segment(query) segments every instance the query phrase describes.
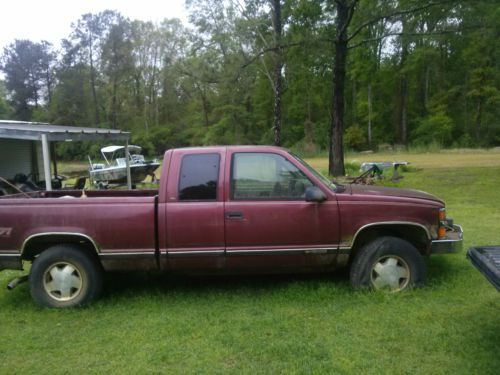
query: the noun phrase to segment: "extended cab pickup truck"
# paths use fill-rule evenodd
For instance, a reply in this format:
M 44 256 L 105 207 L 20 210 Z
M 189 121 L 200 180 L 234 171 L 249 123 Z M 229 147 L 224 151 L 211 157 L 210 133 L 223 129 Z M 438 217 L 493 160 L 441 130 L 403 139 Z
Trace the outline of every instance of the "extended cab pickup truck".
M 165 153 L 159 190 L 71 191 L 50 191 L 0 198 L 0 269 L 22 269 L 24 262 L 32 262 L 29 278 L 31 295 L 39 304 L 51 307 L 67 307 L 85 304 L 97 297 L 102 286 L 102 273 L 111 270 L 164 270 L 168 272 L 201 273 L 219 273 L 328 271 L 345 266 L 350 266 L 350 280 L 355 287 L 384 288 L 395 291 L 423 284 L 427 278 L 423 255 L 460 251 L 462 243 L 462 229 L 446 218 L 444 204 L 441 200 L 423 192 L 393 188 L 356 185 L 343 186 L 329 181 L 298 157 L 281 148 L 266 146 L 229 146 L 218 147 L 173 149 Z

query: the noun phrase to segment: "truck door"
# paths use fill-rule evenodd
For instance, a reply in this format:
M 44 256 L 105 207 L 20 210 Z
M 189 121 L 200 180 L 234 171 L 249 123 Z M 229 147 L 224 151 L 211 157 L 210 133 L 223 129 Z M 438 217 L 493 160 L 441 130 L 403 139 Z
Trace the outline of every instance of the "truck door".
M 231 164 L 226 172 L 226 178 L 230 181 L 225 210 L 226 250 L 226 267 L 231 268 L 266 268 L 317 266 L 323 261 L 326 266 L 334 260 L 334 253 L 338 247 L 339 235 L 338 207 L 334 192 L 330 192 L 327 200 L 321 203 L 306 202 L 304 198 L 306 188 L 319 184 L 307 176 L 299 166 L 280 154 L 269 152 L 234 152 L 231 156 Z
M 167 267 L 171 269 L 185 269 L 189 270 L 219 268 L 224 268 L 224 211 L 222 174 L 225 155 L 219 148 L 199 150 L 188 149 L 175 150 L 172 159 L 167 185 L 166 222 L 165 226 L 167 247 L 166 251 Z

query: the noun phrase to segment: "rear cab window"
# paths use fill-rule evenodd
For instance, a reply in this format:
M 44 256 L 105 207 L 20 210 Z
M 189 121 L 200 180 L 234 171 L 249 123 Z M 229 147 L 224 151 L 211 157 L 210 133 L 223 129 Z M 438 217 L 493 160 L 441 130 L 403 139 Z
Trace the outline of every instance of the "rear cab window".
M 217 153 L 209 153 L 205 154 L 187 154 L 182 157 L 178 185 L 178 201 L 213 201 L 217 200 L 217 191 L 220 163 L 220 155 Z

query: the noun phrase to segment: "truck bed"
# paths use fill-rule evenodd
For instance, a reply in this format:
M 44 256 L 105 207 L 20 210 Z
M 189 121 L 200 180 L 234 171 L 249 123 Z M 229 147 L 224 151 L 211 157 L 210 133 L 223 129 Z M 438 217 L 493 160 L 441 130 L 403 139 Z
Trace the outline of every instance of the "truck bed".
M 495 286 L 498 291 L 500 291 L 500 246 L 490 246 L 486 247 L 474 247 L 470 248 L 467 252 L 467 256 L 473 265 Z
M 108 190 L 86 191 L 83 196 L 81 190 L 62 190 L 49 192 L 43 191 L 31 193 L 27 196 L 20 194 L 13 196 L 1 197 L 0 202 L 0 251 L 15 255 L 29 250 L 30 240 L 39 236 L 50 237 L 75 234 L 83 236 L 92 240 L 100 254 L 137 252 L 151 254 L 155 249 L 155 196 L 159 193 L 155 190 Z
M 111 190 L 85 190 L 85 196 L 89 198 L 100 197 L 152 197 L 158 194 L 158 190 L 154 189 L 135 189 L 131 190 L 117 189 Z M 0 196 L 0 200 L 4 200 L 24 198 L 50 198 L 73 197 L 77 198 L 82 197 L 83 191 L 81 190 L 54 190 L 52 191 L 37 191 L 22 193 Z

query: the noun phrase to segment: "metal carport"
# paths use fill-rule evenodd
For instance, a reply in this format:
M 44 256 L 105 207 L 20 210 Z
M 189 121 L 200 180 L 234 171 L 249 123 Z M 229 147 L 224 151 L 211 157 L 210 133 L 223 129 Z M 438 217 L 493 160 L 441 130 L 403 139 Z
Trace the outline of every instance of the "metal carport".
M 41 142 L 42 149 L 44 177 L 46 182 L 46 190 L 52 190 L 50 166 L 51 159 L 50 152 L 50 142 L 65 141 L 100 141 L 102 140 L 125 141 L 125 153 L 128 154 L 128 146 L 130 138 L 130 133 L 119 130 L 99 128 L 77 127 L 72 126 L 56 125 L 45 123 L 26 122 L 5 120 L 0 120 L 0 139 L 26 140 L 28 141 Z M 126 157 L 127 169 L 127 183 L 129 190 L 131 187 L 131 179 L 129 161 Z

